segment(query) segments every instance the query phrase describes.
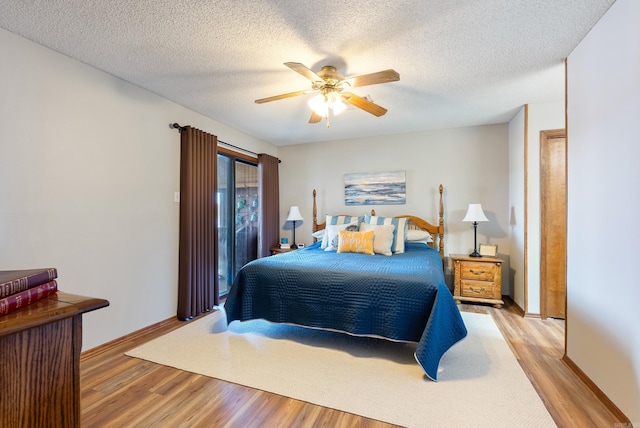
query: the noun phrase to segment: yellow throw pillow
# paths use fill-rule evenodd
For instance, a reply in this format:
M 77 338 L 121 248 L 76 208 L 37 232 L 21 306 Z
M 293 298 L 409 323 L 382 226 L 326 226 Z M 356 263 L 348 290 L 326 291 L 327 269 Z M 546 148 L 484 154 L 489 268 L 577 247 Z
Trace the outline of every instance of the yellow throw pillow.
M 371 230 L 366 232 L 361 232 L 339 231 L 338 247 L 337 252 L 342 253 L 346 252 L 359 253 L 374 255 L 373 246 L 374 231 Z

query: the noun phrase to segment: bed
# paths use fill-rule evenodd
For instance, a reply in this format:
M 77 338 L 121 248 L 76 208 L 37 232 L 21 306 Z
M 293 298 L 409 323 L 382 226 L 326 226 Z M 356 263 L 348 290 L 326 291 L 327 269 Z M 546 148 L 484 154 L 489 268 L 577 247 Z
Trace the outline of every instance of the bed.
M 393 341 L 416 342 L 415 358 L 430 379 L 436 380 L 440 359 L 449 348 L 466 336 L 467 331 L 451 294 L 444 282 L 443 267 L 444 247 L 443 240 L 444 232 L 442 190 L 440 185 L 440 218 L 437 226 L 415 216 L 379 217 L 373 212 L 362 219 L 370 224 L 377 219 L 400 225 L 393 241 L 398 245 L 397 251 L 391 255 L 344 251 L 323 248 L 323 243 L 328 246 L 327 235 L 336 225 L 326 223 L 332 216 L 327 216 L 322 224 L 317 221 L 316 194 L 314 189 L 313 232 L 325 233 L 324 238 L 302 249 L 255 260 L 245 265 L 237 274 L 224 305 L 228 323 L 256 319 L 338 331 L 354 335 L 377 337 Z M 405 242 L 399 249 L 401 230 L 428 231 L 431 239 Z M 370 236 L 369 232 L 340 230 L 339 234 L 341 246 L 351 236 Z M 359 227 L 366 230 L 360 218 L 356 216 Z

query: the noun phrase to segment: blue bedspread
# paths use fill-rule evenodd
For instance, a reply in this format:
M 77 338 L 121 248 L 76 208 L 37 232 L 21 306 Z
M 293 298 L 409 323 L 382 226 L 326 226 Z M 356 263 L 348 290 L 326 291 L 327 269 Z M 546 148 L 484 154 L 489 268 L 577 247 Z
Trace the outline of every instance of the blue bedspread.
M 437 251 L 417 243 L 407 243 L 405 253 L 391 256 L 324 252 L 317 243 L 303 249 L 253 261 L 244 266 L 237 275 L 224 304 L 228 323 L 237 320 L 265 319 L 277 323 L 290 323 L 304 326 L 338 330 L 357 335 L 377 336 L 392 340 L 417 342 L 416 359 L 430 379 L 436 380 L 439 360 L 451 346 L 466 336 L 467 332 L 457 307 L 444 281 L 441 258 Z

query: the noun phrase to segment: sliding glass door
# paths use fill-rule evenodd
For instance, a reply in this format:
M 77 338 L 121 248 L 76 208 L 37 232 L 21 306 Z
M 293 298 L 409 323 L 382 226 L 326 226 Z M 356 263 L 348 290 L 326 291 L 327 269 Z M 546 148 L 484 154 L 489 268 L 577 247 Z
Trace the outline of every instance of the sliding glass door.
M 218 154 L 218 190 L 217 194 L 218 212 L 219 280 L 220 296 L 226 295 L 239 269 L 245 264 L 257 258 L 259 223 L 260 225 L 258 191 L 258 168 L 256 164 L 224 154 Z

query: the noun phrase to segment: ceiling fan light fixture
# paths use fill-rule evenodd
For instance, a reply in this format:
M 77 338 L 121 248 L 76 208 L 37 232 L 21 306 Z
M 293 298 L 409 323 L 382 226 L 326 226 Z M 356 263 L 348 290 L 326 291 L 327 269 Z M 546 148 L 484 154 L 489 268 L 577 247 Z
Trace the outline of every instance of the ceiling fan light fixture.
M 329 107 L 332 111 L 334 115 L 338 115 L 345 110 L 347 107 L 342 100 L 342 98 L 338 92 L 333 92 L 327 95 L 327 103 Z
M 324 95 L 318 93 L 318 95 L 309 99 L 308 103 L 311 109 L 317 114 L 323 117 L 327 117 L 328 113 L 328 109 L 329 107 Z
M 325 94 L 319 94 L 308 101 L 310 108 L 317 114 L 323 117 L 327 117 L 330 109 L 334 115 L 337 115 L 344 111 L 347 107 L 340 96 L 339 92 L 336 91 Z
M 341 101 L 337 101 L 331 106 L 333 114 L 337 116 L 338 115 L 342 112 L 347 109 L 347 106 Z

